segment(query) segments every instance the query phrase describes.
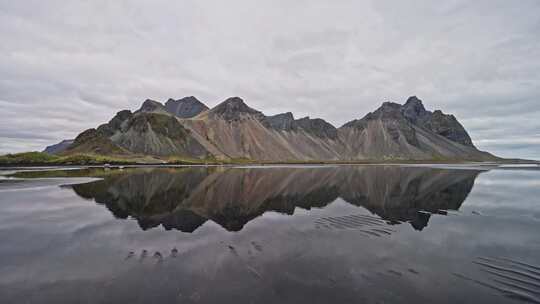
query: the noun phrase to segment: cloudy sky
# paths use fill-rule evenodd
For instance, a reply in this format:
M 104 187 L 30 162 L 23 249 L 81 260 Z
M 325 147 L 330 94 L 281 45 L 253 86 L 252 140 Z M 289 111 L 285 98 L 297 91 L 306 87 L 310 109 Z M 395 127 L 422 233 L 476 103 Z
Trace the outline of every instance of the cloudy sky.
M 307 115 L 323 118 L 338 126 L 351 119 L 362 117 L 385 101 L 403 102 L 409 95 L 416 95 L 423 100 L 427 108 L 455 114 L 470 133 L 477 146 L 501 156 L 540 159 L 540 0 L 503 1 L 340 1 L 332 0 L 160 1 L 29 1 L 0 0 L 0 153 L 36 150 L 65 138 L 73 138 L 81 131 L 107 121 L 120 109 L 136 109 L 146 97 L 159 100 L 194 95 L 211 107 L 230 96 L 240 96 L 251 106 L 269 115 L 290 110 L 298 117 Z

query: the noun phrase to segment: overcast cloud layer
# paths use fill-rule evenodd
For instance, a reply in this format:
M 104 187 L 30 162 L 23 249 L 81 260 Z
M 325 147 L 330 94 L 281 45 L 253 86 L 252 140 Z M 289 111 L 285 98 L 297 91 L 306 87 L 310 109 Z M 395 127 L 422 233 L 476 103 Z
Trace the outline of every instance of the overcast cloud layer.
M 290 110 L 298 117 L 307 115 L 324 118 L 337 126 L 374 110 L 384 101 L 404 102 L 409 95 L 416 95 L 423 100 L 427 108 L 455 114 L 464 125 L 479 148 L 507 157 L 540 158 L 540 1 L 404 1 L 275 1 L 221 1 L 22 1 L 0 0 L 0 153 L 37 150 L 107 121 L 120 109 L 137 109 L 145 98 L 160 100 L 194 95 L 211 107 L 230 96 L 240 96 L 251 106 L 269 115 Z

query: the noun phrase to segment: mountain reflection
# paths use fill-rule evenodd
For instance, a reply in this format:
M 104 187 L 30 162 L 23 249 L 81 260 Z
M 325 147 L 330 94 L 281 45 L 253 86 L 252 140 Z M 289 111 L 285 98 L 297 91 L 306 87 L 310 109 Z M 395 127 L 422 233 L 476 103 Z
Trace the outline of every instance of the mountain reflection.
M 236 168 L 204 167 L 179 169 L 165 168 L 139 169 L 120 171 L 104 175 L 104 179 L 88 183 L 69 186 L 80 196 L 105 205 L 118 218 L 135 218 L 143 230 L 161 225 L 166 229 L 176 229 L 186 232 L 193 232 L 209 219 L 230 231 L 239 231 L 250 221 L 268 211 L 292 214 L 296 207 L 307 209 L 325 206 L 340 198 L 351 204 L 363 207 L 390 223 L 409 222 L 415 229 L 420 230 L 427 226 L 431 213 L 442 213 L 446 210 L 458 210 L 470 191 L 479 172 L 470 170 L 452 170 L 391 166 L 343 166 L 316 168 L 312 167 Z

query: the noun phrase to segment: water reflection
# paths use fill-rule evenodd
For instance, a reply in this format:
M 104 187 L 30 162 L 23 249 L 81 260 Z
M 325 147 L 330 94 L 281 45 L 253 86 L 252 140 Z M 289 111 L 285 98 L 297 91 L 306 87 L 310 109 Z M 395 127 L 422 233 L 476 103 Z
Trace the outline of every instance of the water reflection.
M 104 205 L 118 218 L 135 218 L 143 230 L 161 225 L 166 229 L 177 229 L 184 232 L 192 232 L 209 220 L 217 223 L 229 231 L 239 231 L 250 221 L 268 211 L 272 211 L 292 215 L 297 207 L 305 209 L 323 207 L 340 198 L 351 204 L 363 207 L 392 225 L 408 221 L 414 229 L 421 230 L 427 226 L 432 213 L 443 213 L 447 210 L 458 210 L 472 188 L 479 171 L 469 170 L 447 170 L 427 168 L 415 168 L 392 166 L 366 166 L 362 167 L 288 168 L 252 168 L 248 169 L 222 168 L 190 168 L 178 169 L 164 168 L 142 169 L 105 174 L 102 180 L 70 186 L 79 196 Z
M 156 168 L 113 170 L 94 169 L 63 171 L 22 172 L 17 177 L 39 177 L 0 186 L 0 293 L 3 303 L 391 303 L 489 303 L 540 302 L 540 244 L 538 236 L 540 225 L 540 176 L 533 170 L 494 170 L 481 174 L 472 167 L 451 169 L 395 166 L 352 166 L 348 167 L 256 168 Z

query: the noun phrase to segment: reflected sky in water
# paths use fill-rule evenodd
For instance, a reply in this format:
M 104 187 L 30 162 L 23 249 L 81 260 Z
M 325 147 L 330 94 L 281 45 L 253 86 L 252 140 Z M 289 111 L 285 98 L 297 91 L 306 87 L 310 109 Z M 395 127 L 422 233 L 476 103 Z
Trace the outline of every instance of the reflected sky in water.
M 473 167 L 456 169 L 409 166 L 331 166 L 325 167 L 273 167 L 251 168 L 212 167 L 107 170 L 99 169 L 27 172 L 17 174 L 17 179 L 0 180 L 0 293 L 4 303 L 110 303 L 119 302 L 146 303 L 317 303 L 340 302 L 501 303 L 540 302 L 540 202 L 540 170 L 481 170 Z

